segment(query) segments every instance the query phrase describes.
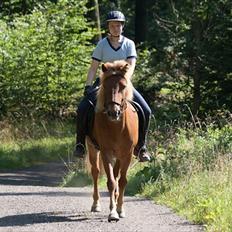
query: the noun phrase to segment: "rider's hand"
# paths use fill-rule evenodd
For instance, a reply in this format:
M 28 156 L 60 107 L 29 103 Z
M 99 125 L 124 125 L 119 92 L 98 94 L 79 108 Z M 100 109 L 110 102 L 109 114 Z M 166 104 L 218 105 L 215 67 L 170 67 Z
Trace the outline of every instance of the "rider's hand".
M 92 88 L 92 86 L 88 85 L 86 85 L 84 91 L 84 96 L 87 96 L 90 92 Z

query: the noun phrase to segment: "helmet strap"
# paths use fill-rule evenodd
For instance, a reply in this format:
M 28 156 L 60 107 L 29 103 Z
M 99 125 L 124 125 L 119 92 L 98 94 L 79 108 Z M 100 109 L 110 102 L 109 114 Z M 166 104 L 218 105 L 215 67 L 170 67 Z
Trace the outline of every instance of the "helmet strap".
M 115 40 L 119 41 L 122 35 L 121 33 L 119 36 L 115 36 L 110 33 L 108 33 L 108 36 L 112 38 L 114 40 Z
M 119 38 L 120 36 L 121 35 L 115 36 L 110 33 L 109 34 L 110 36 L 115 38 Z

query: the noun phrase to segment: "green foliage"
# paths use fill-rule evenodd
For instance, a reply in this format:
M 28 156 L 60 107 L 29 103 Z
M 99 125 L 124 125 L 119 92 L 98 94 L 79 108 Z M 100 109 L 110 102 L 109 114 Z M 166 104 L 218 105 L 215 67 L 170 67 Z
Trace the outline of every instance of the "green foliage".
M 0 3 L 0 18 L 4 17 L 5 18 L 11 20 L 15 17 L 22 15 L 28 14 L 32 12 L 34 8 L 48 4 L 50 2 L 56 3 L 58 0 L 18 0 L 5 0 Z
M 73 138 L 74 130 L 72 124 L 68 121 L 28 121 L 15 121 L 14 122 L 4 121 L 0 124 L 0 138 L 1 142 L 0 147 L 0 168 L 13 168 L 26 167 L 43 162 L 58 160 L 62 159 L 67 160 L 73 150 L 74 136 Z
M 214 169 L 214 165 L 218 158 L 218 156 L 229 155 L 232 148 L 232 128 L 229 124 L 220 129 L 214 128 L 209 126 L 206 130 L 200 129 L 195 129 L 195 131 L 179 129 L 176 135 L 176 139 L 174 140 L 172 144 L 169 144 L 166 150 L 165 165 L 166 172 L 172 177 L 177 177 L 182 176 L 196 172 L 206 170 Z
M 171 207 L 181 214 L 187 216 L 191 220 L 197 223 L 204 224 L 208 231 L 231 231 L 232 209 L 232 194 L 231 189 L 232 185 L 231 176 L 231 163 L 228 159 L 224 159 L 219 161 L 217 165 L 213 171 L 207 171 L 200 173 L 194 175 L 189 178 L 184 178 L 180 181 L 174 181 L 171 185 L 170 191 L 167 192 L 155 199 L 160 203 L 164 203 Z
M 137 165 L 132 165 L 129 170 L 128 173 L 128 180 L 129 180 L 126 187 L 126 191 L 125 189 L 127 195 L 134 195 L 138 193 L 147 182 L 151 179 L 151 175 L 147 175 L 146 171 L 148 171 L 149 167 L 150 166 L 142 164 L 138 164 L 134 163 Z
M 166 151 L 166 167 L 168 171 L 170 166 L 171 168 L 169 175 L 176 177 L 184 175 L 192 170 L 193 171 L 199 171 L 211 168 L 218 157 L 218 154 L 227 154 L 231 151 L 232 145 L 231 134 L 232 136 L 232 130 L 231 126 L 226 126 L 221 129 L 208 127 L 205 131 L 201 129 L 197 129 L 194 131 L 179 129 L 176 136 L 176 142 L 174 139 L 173 144 L 169 144 L 169 145 Z
M 152 140 L 157 140 L 157 147 L 154 162 L 136 173 L 132 179 L 139 179 L 140 186 L 137 190 L 141 189 L 142 185 L 150 181 L 154 184 L 157 180 L 161 192 L 165 190 L 165 186 L 169 189 L 169 186 L 165 184 L 170 182 L 171 180 L 180 178 L 184 176 L 190 176 L 195 173 L 202 172 L 205 170 L 213 170 L 218 161 L 219 157 L 229 157 L 232 149 L 232 128 L 229 123 L 221 128 L 216 128 L 212 125 L 207 126 L 205 129 L 201 128 L 190 129 L 182 128 L 173 129 L 173 127 L 164 131 L 156 132 Z M 153 146 L 153 141 L 150 141 L 151 146 Z
M 155 201 L 169 206 L 182 215 L 186 215 L 189 220 L 206 225 L 208 231 L 231 231 L 231 201 L 232 197 L 231 186 L 232 188 L 231 173 L 232 129 L 230 122 L 219 127 L 212 123 L 207 125 L 203 123 L 198 122 L 198 127 L 196 127 L 196 123 L 187 127 L 179 127 L 175 128 L 172 126 L 163 131 L 154 132 L 153 139 L 157 139 L 157 147 L 154 162 L 137 171 L 129 180 L 130 192 L 134 194 L 139 193 L 147 197 L 156 199 Z M 150 141 L 151 144 L 155 142 Z
M 92 48 L 89 41 L 93 37 L 94 33 L 88 24 L 84 16 L 87 11 L 85 5 L 86 1 L 60 1 L 55 5 L 48 5 L 39 9 L 35 9 L 32 14 L 14 18 L 13 22 L 8 24 L 0 19 L 0 27 L 2 32 L 0 35 L 0 74 L 1 78 L 0 85 L 0 104 L 1 115 L 14 114 L 14 116 L 47 114 L 54 115 L 61 115 L 74 109 L 85 79 L 90 55 Z
M 68 173 L 63 179 L 63 183 L 61 185 L 64 187 L 82 187 L 87 186 L 92 184 L 92 179 L 89 174 L 85 171 L 75 170 L 77 169 L 71 168 L 70 169 Z
M 68 158 L 68 152 L 73 144 L 73 139 L 68 137 L 64 138 L 57 138 L 49 137 L 45 138 L 36 140 L 30 140 L 18 142 L 10 143 L 1 143 L 0 148 L 0 168 L 17 168 L 26 167 L 40 163 L 45 162 Z
M 178 111 L 184 112 L 186 109 L 185 104 L 189 105 L 194 115 L 198 113 L 201 117 L 205 117 L 205 113 L 209 114 L 221 109 L 231 110 L 231 91 L 232 85 L 231 72 L 231 55 L 230 42 L 232 38 L 231 29 L 231 10 L 232 4 L 230 0 L 218 1 L 201 0 L 197 1 L 152 1 L 148 0 L 143 4 L 147 4 L 146 13 L 146 23 L 147 27 L 146 34 L 146 41 L 139 46 L 145 47 L 149 52 L 145 58 L 139 53 L 137 67 L 144 63 L 148 63 L 147 67 L 136 69 L 143 72 L 137 74 L 143 80 L 138 85 L 139 89 L 150 103 L 155 106 L 154 108 L 156 112 L 161 113 L 161 117 L 170 118 L 174 118 L 178 116 Z M 134 34 L 134 10 L 136 2 L 126 1 L 120 5 L 125 12 L 129 17 L 125 32 L 129 31 L 129 36 L 133 38 Z M 151 52 L 155 49 L 156 52 Z
M 165 121 L 166 120 L 170 122 L 175 119 L 180 117 L 187 118 L 189 113 L 186 106 L 187 103 L 190 103 L 189 99 L 191 96 L 191 86 L 192 86 L 189 82 L 188 77 L 183 74 L 179 73 L 173 81 L 173 75 L 168 72 L 167 64 L 163 63 L 156 64 L 154 60 L 154 56 L 158 53 L 156 49 L 139 49 L 138 52 L 139 56 L 137 62 L 136 71 L 133 80 L 134 85 L 137 90 L 142 94 L 149 104 L 154 111 L 154 114 L 157 120 Z M 179 72 L 175 68 L 173 72 Z

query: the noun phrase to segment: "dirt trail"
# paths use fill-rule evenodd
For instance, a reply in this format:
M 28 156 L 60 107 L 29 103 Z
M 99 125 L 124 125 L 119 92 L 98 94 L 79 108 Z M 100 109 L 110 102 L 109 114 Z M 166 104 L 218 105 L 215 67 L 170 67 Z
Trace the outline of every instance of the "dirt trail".
M 171 210 L 163 206 L 154 204 L 149 200 L 142 198 L 125 196 L 125 208 L 127 217 L 118 222 L 108 223 L 107 217 L 108 217 L 109 198 L 107 192 L 101 191 L 101 198 L 102 212 L 98 213 L 91 213 L 90 210 L 92 202 L 92 189 L 88 187 L 76 188 L 65 188 L 57 187 L 66 171 L 67 171 L 62 163 L 51 163 L 48 164 L 26 169 L 14 171 L 0 171 L 0 231 L 9 232 L 14 232 L 23 231 L 27 232 L 56 231 L 64 232 L 68 231 L 101 232 L 113 231 L 120 232 L 151 232 L 167 232 L 174 232 L 181 231 L 185 232 L 196 231 L 204 231 L 200 226 L 192 224 L 171 212 Z

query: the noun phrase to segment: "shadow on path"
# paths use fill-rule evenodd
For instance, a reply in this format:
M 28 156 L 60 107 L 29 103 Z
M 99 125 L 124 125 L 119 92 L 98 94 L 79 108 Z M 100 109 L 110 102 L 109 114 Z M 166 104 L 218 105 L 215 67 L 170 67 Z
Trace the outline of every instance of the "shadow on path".
M 68 214 L 64 212 L 45 212 L 41 213 L 38 213 L 24 214 L 7 216 L 0 218 L 0 227 L 4 227 L 23 226 L 33 224 L 45 223 L 64 222 L 70 222 L 75 221 L 77 222 L 84 221 L 92 219 L 90 214 L 89 216 L 86 212 L 83 212 L 77 215 L 73 214 Z M 103 214 L 102 217 L 94 218 L 97 219 L 103 219 Z
M 50 163 L 34 166 L 33 167 L 16 170 L 0 170 L 0 185 L 21 185 L 40 186 L 57 186 L 61 183 L 62 179 L 68 171 L 67 168 L 63 162 L 59 162 L 55 163 L 53 162 L 51 163 Z

